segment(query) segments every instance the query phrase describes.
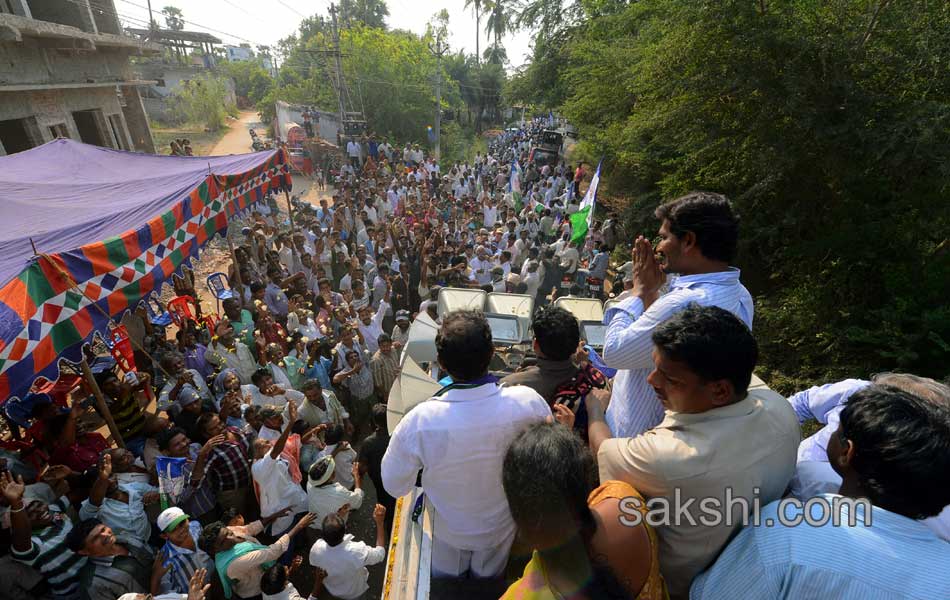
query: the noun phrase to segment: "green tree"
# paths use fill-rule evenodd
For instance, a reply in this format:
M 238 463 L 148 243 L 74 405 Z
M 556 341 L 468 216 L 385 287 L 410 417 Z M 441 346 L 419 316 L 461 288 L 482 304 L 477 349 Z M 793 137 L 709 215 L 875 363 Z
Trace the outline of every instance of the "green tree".
M 202 125 L 212 131 L 217 131 L 224 126 L 228 114 L 236 112 L 235 107 L 228 102 L 228 88 L 224 78 L 211 74 L 207 74 L 185 82 L 172 94 L 171 101 L 173 107 L 172 112 L 178 121 Z
M 268 93 L 274 85 L 274 81 L 269 72 L 265 70 L 260 62 L 256 60 L 228 62 L 221 65 L 221 70 L 234 81 L 235 93 L 239 99 L 245 99 L 248 105 L 253 106 L 260 102 Z
M 466 0 L 464 5 L 466 9 L 472 8 L 475 18 L 475 34 L 476 32 L 475 43 L 476 46 L 475 51 L 476 60 L 480 62 L 480 21 L 482 9 L 482 0 Z
M 950 79 L 942 75 L 950 58 L 950 13 L 945 4 L 919 1 L 907 5 L 849 0 L 761 3 L 731 0 L 714 4 L 655 0 L 628 4 L 585 2 L 585 7 L 597 5 L 570 32 L 559 85 L 566 91 L 562 111 L 578 126 L 582 140 L 579 152 L 590 159 L 606 153 L 604 196 L 624 195 L 631 230 L 648 232 L 657 226 L 650 216 L 655 203 L 693 189 L 712 189 L 730 196 L 743 218 L 738 264 L 757 302 L 755 328 L 770 381 L 783 391 L 832 377 L 865 375 L 876 370 L 899 369 L 943 377 L 950 357 L 950 306 L 946 301 L 946 282 L 950 280 L 950 204 L 946 200 L 950 178 Z
M 172 30 L 179 31 L 184 30 L 184 22 L 182 10 L 174 6 L 170 5 L 162 9 L 161 13 L 165 18 L 167 28 Z
M 497 47 L 501 46 L 501 39 L 511 28 L 511 17 L 512 17 L 510 0 L 486 0 L 486 10 L 489 16 L 486 22 L 486 34 L 494 39 L 494 45 Z
M 352 27 L 363 25 L 367 27 L 385 29 L 386 27 L 385 18 L 389 16 L 389 10 L 384 0 L 341 0 L 339 4 L 342 27 Z

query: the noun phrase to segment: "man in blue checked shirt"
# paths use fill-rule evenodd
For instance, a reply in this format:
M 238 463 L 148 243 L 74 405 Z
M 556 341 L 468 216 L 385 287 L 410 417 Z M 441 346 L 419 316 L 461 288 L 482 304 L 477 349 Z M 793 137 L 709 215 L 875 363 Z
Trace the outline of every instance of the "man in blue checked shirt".
M 605 312 L 604 323 L 607 328 L 602 358 L 607 366 L 618 370 L 606 416 L 607 423 L 614 437 L 634 437 L 658 425 L 663 419 L 664 409 L 646 378 L 654 368 L 651 335 L 654 328 L 685 308 L 690 303 L 719 307 L 733 313 L 751 328 L 753 316 L 753 298 L 739 280 L 740 271 L 728 265 L 735 256 L 738 234 L 738 220 L 728 200 L 723 195 L 706 192 L 694 192 L 658 207 L 655 214 L 662 221 L 656 255 L 650 241 L 639 236 L 633 246 L 633 288 L 621 296 L 622 301 Z M 660 293 L 661 287 L 669 279 L 668 292 Z
M 157 526 L 165 543 L 160 550 L 162 564 L 161 568 L 153 568 L 151 586 L 152 592 L 188 594 L 191 579 L 199 569 L 214 570 L 212 559 L 197 545 L 202 529 L 199 523 L 191 521 L 189 516 L 180 507 L 170 507 L 158 515 Z M 209 583 L 206 575 L 205 583 Z
M 781 513 L 787 520 L 806 515 L 804 509 L 773 502 L 762 508 L 759 525 L 746 527 L 732 540 L 712 567 L 693 581 L 690 597 L 694 600 L 743 598 L 747 600 L 822 598 L 869 600 L 933 598 L 950 598 L 950 547 L 920 520 L 937 515 L 950 500 L 950 395 L 930 400 L 895 387 L 873 384 L 853 393 L 841 413 L 838 429 L 830 438 L 827 450 L 829 463 L 843 480 L 837 494 L 821 494 L 807 507 L 813 520 L 794 525 L 778 520 Z M 848 504 L 842 500 L 867 500 Z

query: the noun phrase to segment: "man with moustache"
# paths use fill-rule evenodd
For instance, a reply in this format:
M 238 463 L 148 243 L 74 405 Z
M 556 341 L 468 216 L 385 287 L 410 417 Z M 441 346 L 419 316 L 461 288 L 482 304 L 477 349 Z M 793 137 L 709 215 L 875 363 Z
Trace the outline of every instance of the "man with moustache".
M 603 358 L 608 367 L 618 369 L 606 418 L 614 437 L 634 437 L 656 426 L 663 420 L 664 409 L 646 379 L 654 367 L 651 336 L 654 329 L 693 302 L 703 306 L 717 306 L 731 312 L 751 329 L 753 316 L 753 298 L 739 280 L 740 270 L 728 265 L 735 255 L 738 235 L 738 220 L 728 199 L 717 193 L 693 192 L 657 208 L 655 215 L 661 220 L 660 239 L 655 253 L 650 241 L 640 236 L 633 246 L 633 286 L 628 297 L 605 312 L 604 323 L 607 327 Z M 660 293 L 661 288 L 668 279 L 668 292 Z

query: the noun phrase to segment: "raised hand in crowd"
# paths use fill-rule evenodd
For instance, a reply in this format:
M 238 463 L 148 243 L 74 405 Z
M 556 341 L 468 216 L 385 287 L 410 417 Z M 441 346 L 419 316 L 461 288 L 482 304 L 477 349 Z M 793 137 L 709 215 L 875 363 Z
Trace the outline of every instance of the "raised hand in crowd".
M 573 428 L 576 416 L 574 412 L 565 405 L 556 403 L 552 407 L 552 413 L 553 411 L 552 419 L 570 429 Z
M 187 600 L 204 600 L 211 587 L 210 583 L 206 584 L 204 583 L 208 578 L 208 571 L 204 567 L 196 570 L 190 579 Z

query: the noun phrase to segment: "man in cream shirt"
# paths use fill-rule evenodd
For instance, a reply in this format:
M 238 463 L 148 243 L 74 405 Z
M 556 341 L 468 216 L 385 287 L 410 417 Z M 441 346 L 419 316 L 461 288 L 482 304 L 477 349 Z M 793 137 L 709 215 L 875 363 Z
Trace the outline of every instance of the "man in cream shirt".
M 456 311 L 446 315 L 436 339 L 439 366 L 456 382 L 439 391 L 434 397 L 415 406 L 406 414 L 395 429 L 381 464 L 382 483 L 391 496 L 399 498 L 412 489 L 421 469 L 423 488 L 434 509 L 434 533 L 431 564 L 433 577 L 460 577 L 470 573 L 473 578 L 495 577 L 503 572 L 515 534 L 515 527 L 502 486 L 502 462 L 512 439 L 527 425 L 544 421 L 552 413 L 544 399 L 532 389 L 524 386 L 499 386 L 496 379 L 487 374 L 493 352 L 491 333 L 484 314 L 470 311 Z
M 692 579 L 710 564 L 742 525 L 744 517 L 754 511 L 753 498 L 758 498 L 760 507 L 781 497 L 794 473 L 800 431 L 795 413 L 782 396 L 765 388 L 748 389 L 757 357 L 757 345 L 748 327 L 728 310 L 692 304 L 654 330 L 654 369 L 647 379 L 667 411 L 660 425 L 634 438 L 611 438 L 604 417 L 606 396 L 596 391 L 587 397 L 591 449 L 597 454 L 601 481 L 622 480 L 637 488 L 654 510 L 663 505 L 667 515 L 656 528 L 660 545 L 659 563 L 672 598 L 687 598 Z M 660 512 L 654 512 L 650 524 L 661 521 Z

